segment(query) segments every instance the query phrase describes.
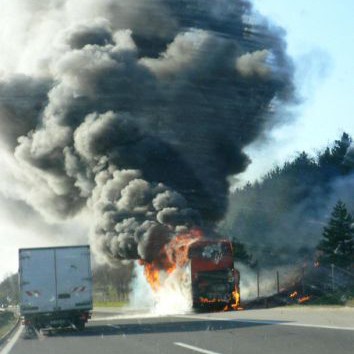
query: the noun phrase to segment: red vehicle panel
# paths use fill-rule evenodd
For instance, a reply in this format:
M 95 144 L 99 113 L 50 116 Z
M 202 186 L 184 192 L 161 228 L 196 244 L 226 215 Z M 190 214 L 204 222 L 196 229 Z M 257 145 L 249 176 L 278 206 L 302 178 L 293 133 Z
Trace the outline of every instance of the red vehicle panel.
M 199 309 L 217 308 L 220 309 L 237 309 L 239 302 L 239 275 L 238 271 L 234 269 L 234 264 L 231 242 L 227 240 L 214 241 L 208 240 L 194 242 L 190 247 L 188 256 L 191 261 L 191 275 L 192 281 L 193 303 L 194 308 Z

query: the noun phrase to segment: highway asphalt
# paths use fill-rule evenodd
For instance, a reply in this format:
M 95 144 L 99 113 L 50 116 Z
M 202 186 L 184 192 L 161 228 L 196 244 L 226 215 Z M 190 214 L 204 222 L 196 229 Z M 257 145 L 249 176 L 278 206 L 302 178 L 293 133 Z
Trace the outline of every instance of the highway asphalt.
M 320 311 L 316 310 L 290 310 L 269 309 L 237 312 L 206 314 L 190 314 L 158 317 L 144 313 L 129 312 L 121 314 L 113 312 L 97 312 L 84 331 L 80 332 L 71 329 L 56 331 L 49 335 L 39 334 L 30 339 L 25 339 L 21 327 L 14 335 L 8 343 L 0 349 L 0 354 L 102 354 L 109 353 L 142 354 L 156 353 L 167 354 L 199 353 L 212 354 L 229 354 L 233 353 L 242 354 L 284 354 L 327 354 L 352 354 L 354 350 L 354 309 L 345 310 L 333 309 Z

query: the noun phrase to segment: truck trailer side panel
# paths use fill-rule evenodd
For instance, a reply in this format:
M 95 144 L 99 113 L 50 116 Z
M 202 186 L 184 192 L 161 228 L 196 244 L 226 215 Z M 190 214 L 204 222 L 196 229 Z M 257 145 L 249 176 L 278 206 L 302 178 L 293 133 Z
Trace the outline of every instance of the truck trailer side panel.
M 63 248 L 55 250 L 56 266 L 57 290 L 57 306 L 59 310 L 66 310 L 87 308 L 91 309 L 92 305 L 92 280 L 90 264 L 90 253 L 88 248 Z
M 20 292 L 21 314 L 31 313 L 50 312 L 56 309 L 56 289 L 54 252 L 50 249 L 24 249 L 20 251 L 19 257 L 20 265 Z
M 23 317 L 40 327 L 44 327 L 53 325 L 73 323 L 78 327 L 83 325 L 89 317 L 92 306 L 92 278 L 89 246 L 83 246 L 21 249 L 19 250 L 20 297 L 20 312 Z

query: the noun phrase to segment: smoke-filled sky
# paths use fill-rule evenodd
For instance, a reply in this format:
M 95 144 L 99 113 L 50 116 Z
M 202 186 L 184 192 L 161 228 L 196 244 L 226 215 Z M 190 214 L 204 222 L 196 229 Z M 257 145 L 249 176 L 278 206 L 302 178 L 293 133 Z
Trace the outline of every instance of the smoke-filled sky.
M 279 161 L 296 149 L 320 146 L 333 139 L 333 134 L 343 129 L 351 133 L 346 119 L 354 110 L 350 105 L 343 114 L 349 87 L 342 93 L 339 86 L 327 88 L 328 82 L 342 80 L 342 89 L 350 77 L 350 67 L 346 65 L 345 54 L 349 59 L 346 36 L 354 32 L 347 28 L 331 28 L 326 22 L 338 12 L 338 23 L 345 27 L 348 10 L 324 5 L 315 6 L 301 1 L 284 6 L 278 1 L 260 1 L 255 3 L 261 12 L 272 17 L 288 31 L 288 35 L 261 19 L 255 24 L 264 31 L 251 31 L 247 40 L 242 39 L 246 10 L 240 11 L 240 1 L 180 1 L 180 7 L 168 1 L 129 1 L 92 1 L 78 2 L 52 1 L 44 2 L 17 0 L 9 3 L 2 0 L 0 79 L 2 161 L 0 210 L 2 246 L 0 250 L 0 276 L 17 268 L 16 247 L 82 242 L 89 231 L 91 220 L 86 204 L 94 216 L 93 244 L 111 258 L 150 258 L 149 246 L 165 242 L 176 229 L 196 225 L 208 226 L 222 217 L 225 211 L 228 188 L 226 177 L 243 171 L 250 162 L 241 150 L 262 137 L 262 143 L 254 144 L 250 151 L 255 168 L 250 164 L 250 177 L 264 164 L 266 151 Z M 282 121 L 287 120 L 287 126 L 272 133 L 276 140 L 263 140 L 280 118 L 268 112 L 294 101 L 292 89 L 293 65 L 284 50 L 286 37 L 296 65 L 296 81 L 305 102 L 295 110 L 283 112 Z M 331 104 L 328 95 L 334 100 L 332 110 L 319 108 Z M 315 127 L 321 127 L 309 143 Z M 341 118 L 333 119 L 333 111 Z M 273 160 L 266 161 L 270 169 Z M 288 143 L 279 149 L 284 140 Z

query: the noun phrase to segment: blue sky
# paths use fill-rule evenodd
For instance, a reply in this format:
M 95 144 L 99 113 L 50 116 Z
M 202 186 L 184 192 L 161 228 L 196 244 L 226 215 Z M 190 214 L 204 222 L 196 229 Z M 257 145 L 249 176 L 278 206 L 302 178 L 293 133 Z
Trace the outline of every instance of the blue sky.
M 354 0 L 313 0 L 309 1 L 301 0 L 294 1 L 274 0 L 253 0 L 255 8 L 261 13 L 286 30 L 286 37 L 288 45 L 288 52 L 296 64 L 296 79 L 302 103 L 291 110 L 293 122 L 276 129 L 269 136 L 273 139 L 264 144 L 257 144 L 248 149 L 254 163 L 250 167 L 244 175 L 243 180 L 258 178 L 261 173 L 275 165 L 295 156 L 296 152 L 305 150 L 310 153 L 314 154 L 339 137 L 344 130 L 354 136 L 354 23 L 353 19 L 354 7 Z

